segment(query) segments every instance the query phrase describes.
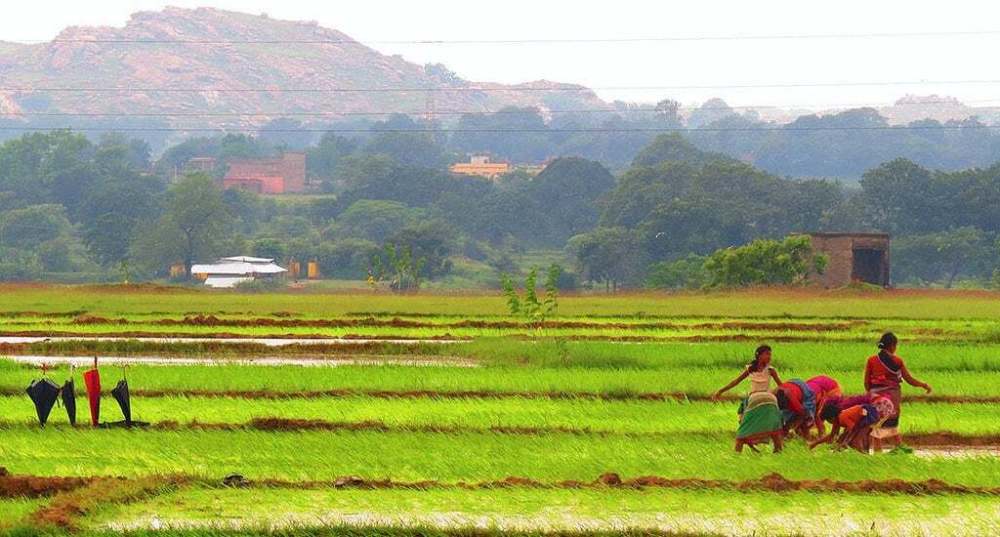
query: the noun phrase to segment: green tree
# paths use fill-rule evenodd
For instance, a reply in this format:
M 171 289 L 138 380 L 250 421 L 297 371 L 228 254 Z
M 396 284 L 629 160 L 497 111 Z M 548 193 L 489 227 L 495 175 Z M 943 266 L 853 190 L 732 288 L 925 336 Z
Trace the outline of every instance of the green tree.
M 638 236 L 633 232 L 621 227 L 613 228 L 598 228 L 589 233 L 578 235 L 570 239 L 568 248 L 575 258 L 581 275 L 584 279 L 595 282 L 604 282 L 608 290 L 616 291 L 621 284 L 634 282 L 638 279 L 643 267 L 643 258 Z
M 672 261 L 664 261 L 650 265 L 646 281 L 646 286 L 657 289 L 695 289 L 703 287 L 707 282 L 707 274 L 704 267 L 707 257 L 691 254 L 683 258 Z
M 541 211 L 547 218 L 547 229 L 544 237 L 553 244 L 563 244 L 570 237 L 590 230 L 596 225 L 599 217 L 597 200 L 615 187 L 615 179 L 604 166 L 597 162 L 574 157 L 554 159 L 529 185 L 528 194 L 538 204 Z
M 278 260 L 279 262 L 285 258 L 287 254 L 287 249 L 285 243 L 279 239 L 271 238 L 258 238 L 252 242 L 252 255 L 256 257 L 267 258 Z
M 363 199 L 397 201 L 413 207 L 426 207 L 439 198 L 442 194 L 453 187 L 454 181 L 442 171 L 426 168 L 402 165 L 386 155 L 349 156 L 338 168 L 338 180 L 347 187 L 341 198 L 343 204 L 348 206 L 355 201 Z
M 210 260 L 224 253 L 226 249 L 234 247 L 233 220 L 222 198 L 222 192 L 208 176 L 199 174 L 185 177 L 167 191 L 163 215 L 152 225 L 141 230 L 133 244 L 134 257 L 140 260 L 149 272 L 160 272 L 173 262 L 183 261 L 187 274 L 191 275 L 191 266 L 198 260 Z
M 323 242 L 318 249 L 317 257 L 322 273 L 329 276 L 350 279 L 360 279 L 364 278 L 372 260 L 380 251 L 379 246 L 374 242 L 362 239 L 347 238 L 329 242 Z
M 951 230 L 928 234 L 903 237 L 896 240 L 893 245 L 893 261 L 897 279 L 902 281 L 915 280 L 924 283 L 944 282 L 945 287 L 950 288 L 959 276 L 964 275 L 983 278 L 989 278 L 992 269 L 996 266 L 998 256 L 993 242 L 984 231 L 971 227 L 963 227 Z
M 33 252 L 41 243 L 62 237 L 70 233 L 71 225 L 66 215 L 66 211 L 63 206 L 54 204 L 32 206 L 0 213 L 0 247 L 15 248 Z
M 80 216 L 83 238 L 90 251 L 103 263 L 107 266 L 117 265 L 128 259 L 129 248 L 135 232 L 141 223 L 155 220 L 160 210 L 156 197 L 163 189 L 162 185 L 155 177 L 135 175 L 126 179 L 113 179 L 99 182 L 89 192 L 81 207 Z
M 393 245 L 399 252 L 411 254 L 414 266 L 420 261 L 419 273 L 422 278 L 433 279 L 444 276 L 451 272 L 453 265 L 451 257 L 457 250 L 458 235 L 456 230 L 444 220 L 436 218 L 411 223 L 389 237 L 386 244 Z
M 378 134 L 362 149 L 366 153 L 372 155 L 384 155 L 405 166 L 437 169 L 445 166 L 447 162 L 443 148 L 436 143 L 434 139 L 429 133 L 417 132 L 383 132 Z
M 715 160 L 734 160 L 721 154 L 703 151 L 697 147 L 678 133 L 672 133 L 658 135 L 651 143 L 640 151 L 633 161 L 634 166 L 654 166 L 666 162 L 683 162 L 695 165 L 700 165 Z
M 0 192 L 10 192 L 13 203 L 5 208 L 10 208 L 49 203 L 58 203 L 68 208 L 68 214 L 73 214 L 84 193 L 96 177 L 91 160 L 94 152 L 93 146 L 84 136 L 66 131 L 54 131 L 49 133 L 30 134 L 7 142 L 0 146 Z
M 334 178 L 338 167 L 344 159 L 357 151 L 359 143 L 353 139 L 344 137 L 331 132 L 323 135 L 317 145 L 307 149 L 307 171 L 313 177 L 323 181 L 329 181 Z
M 865 195 L 866 213 L 876 228 L 896 234 L 907 234 L 928 232 L 937 213 L 934 182 L 930 171 L 906 159 L 897 159 L 881 165 L 865 173 L 860 183 Z
M 756 240 L 744 246 L 727 248 L 716 252 L 709 257 L 704 266 L 708 274 L 708 287 L 742 287 L 758 285 L 788 285 L 804 283 L 810 273 L 823 273 L 827 262 L 826 256 L 814 254 L 809 236 L 791 236 L 781 241 L 771 240 Z
M 378 243 L 382 243 L 390 236 L 398 232 L 406 225 L 416 220 L 422 215 L 423 211 L 411 208 L 404 204 L 399 202 L 385 200 L 369 200 L 363 199 L 353 203 L 340 215 L 335 224 L 325 233 L 333 238 L 351 237 L 364 239 Z

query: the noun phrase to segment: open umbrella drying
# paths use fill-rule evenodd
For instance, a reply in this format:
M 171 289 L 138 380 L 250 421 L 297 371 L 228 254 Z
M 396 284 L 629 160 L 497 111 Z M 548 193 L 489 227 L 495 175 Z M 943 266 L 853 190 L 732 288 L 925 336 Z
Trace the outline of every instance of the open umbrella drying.
M 33 402 L 35 407 L 40 425 L 44 426 L 48 419 L 51 411 L 60 393 L 60 388 L 49 379 L 33 380 L 26 391 Z

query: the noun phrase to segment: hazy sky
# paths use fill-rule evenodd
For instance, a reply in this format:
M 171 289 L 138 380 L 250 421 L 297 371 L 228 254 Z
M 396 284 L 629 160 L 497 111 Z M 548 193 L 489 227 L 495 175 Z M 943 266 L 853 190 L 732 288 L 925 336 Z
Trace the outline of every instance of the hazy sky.
M 826 2 L 693 0 L 685 2 L 496 0 L 492 2 L 411 0 L 318 1 L 206 0 L 142 0 L 124 1 L 34 0 L 5 6 L 0 22 L 0 40 L 48 40 L 68 25 L 123 25 L 133 11 L 159 9 L 167 5 L 182 7 L 210 6 L 289 19 L 312 20 L 344 32 L 387 53 L 398 53 L 415 62 L 442 62 L 467 79 L 513 83 L 541 79 L 581 83 L 595 88 L 653 86 L 675 88 L 650 90 L 598 90 L 603 98 L 653 101 L 667 96 L 689 103 L 719 95 L 734 105 L 822 106 L 887 103 L 905 94 L 945 94 L 978 104 L 1000 104 L 1000 66 L 993 57 L 1000 46 L 1000 8 L 981 1 L 920 2 L 891 0 Z M 386 44 L 377 41 L 409 40 L 606 39 L 941 32 L 983 32 L 987 35 L 744 40 L 735 39 L 629 43 L 515 44 Z M 854 86 L 741 88 L 730 86 L 798 84 L 850 83 Z M 951 81 L 945 84 L 873 85 L 869 83 Z M 728 86 L 716 88 L 693 88 L 689 86 Z

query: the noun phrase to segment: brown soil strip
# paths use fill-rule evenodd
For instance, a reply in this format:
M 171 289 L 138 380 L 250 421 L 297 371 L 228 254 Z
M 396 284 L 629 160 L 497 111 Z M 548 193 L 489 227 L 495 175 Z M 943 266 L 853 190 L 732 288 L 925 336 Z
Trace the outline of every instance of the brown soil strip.
M 0 312 L 0 318 L 23 318 L 27 317 L 42 318 L 74 318 L 87 313 L 81 310 L 75 310 L 77 311 L 57 312 L 23 311 L 10 311 Z
M 308 399 L 330 397 L 340 398 L 361 396 L 388 399 L 408 399 L 431 398 L 454 399 L 504 399 L 509 398 L 532 399 L 571 399 L 664 401 L 669 400 L 709 400 L 709 396 L 699 396 L 691 397 L 682 393 L 614 394 L 553 392 L 549 393 L 519 392 L 464 391 L 442 391 L 424 390 L 398 391 L 337 389 L 314 391 L 278 392 L 262 390 L 224 390 L 220 391 L 192 389 L 160 389 L 156 390 L 132 389 L 130 395 L 145 397 L 192 397 L 281 400 L 286 399 Z M 0 396 L 24 396 L 24 389 L 10 387 L 0 389 Z M 727 400 L 736 401 L 736 397 Z
M 94 480 L 90 478 L 54 477 L 19 476 L 10 475 L 5 468 L 0 467 L 0 498 L 33 498 L 46 497 L 61 492 L 68 492 L 88 485 Z
M 498 425 L 482 428 L 463 426 L 429 425 L 391 425 L 381 421 L 337 422 L 322 420 L 265 417 L 255 418 L 245 424 L 210 424 L 194 423 L 184 426 L 180 425 L 175 422 L 163 422 L 154 427 L 165 429 L 175 429 L 184 427 L 227 430 L 250 429 L 281 432 L 318 430 L 325 431 L 354 431 L 407 432 L 458 434 L 487 432 L 496 434 L 534 436 L 556 433 L 563 434 L 609 436 L 626 436 L 649 437 L 672 436 L 671 433 L 646 432 L 618 433 L 607 431 L 597 431 L 587 428 L 556 426 L 549 427 L 503 426 Z M 942 432 L 905 434 L 904 439 L 906 444 L 915 447 L 961 447 L 1000 448 L 1000 435 L 990 435 L 974 436 L 941 431 Z
M 551 426 L 541 427 L 496 425 L 487 427 L 475 427 L 460 425 L 389 424 L 382 421 L 372 420 L 351 422 L 347 421 L 332 421 L 317 419 L 296 419 L 272 417 L 259 417 L 244 423 L 214 423 L 194 421 L 182 423 L 175 421 L 164 421 L 152 424 L 142 430 L 170 431 L 189 430 L 212 431 L 243 431 L 252 430 L 274 432 L 300 432 L 304 431 L 395 432 L 455 434 L 486 433 L 523 436 L 539 436 L 549 434 L 568 434 L 584 436 L 616 436 L 650 438 L 676 436 L 676 433 L 654 432 L 616 432 L 564 426 Z M 1000 435 L 966 435 L 944 431 L 926 433 L 912 433 L 904 435 L 904 442 L 911 447 L 924 448 L 979 448 L 989 450 L 1000 450 Z M 684 434 L 716 438 L 725 433 L 720 429 L 719 433 L 707 432 L 693 432 Z M 0 422 L 0 431 L 23 426 L 20 422 Z M 68 425 L 59 424 L 49 427 L 56 430 L 70 427 Z M 0 484 L 0 497 L 4 495 L 2 482 Z
M 410 390 L 406 391 L 337 389 L 287 392 L 279 392 L 264 390 L 216 390 L 194 389 L 140 389 L 131 389 L 132 396 L 151 397 L 191 397 L 275 400 L 294 399 L 365 397 L 388 399 L 415 399 L 428 398 L 451 399 L 528 399 L 634 401 L 688 401 L 697 402 L 716 401 L 709 395 L 678 392 L 624 393 L 550 392 L 508 392 L 477 390 L 438 391 L 434 390 Z M 934 395 L 917 395 L 902 398 L 904 402 L 967 404 L 1000 404 L 1000 396 L 977 397 Z M 0 396 L 23 396 L 23 389 L 15 387 L 0 388 Z M 725 396 L 719 401 L 736 403 L 741 398 L 737 396 Z
M 767 474 L 758 479 L 739 481 L 732 480 L 646 476 L 624 478 L 608 471 L 592 481 L 567 480 L 555 482 L 545 482 L 525 477 L 511 476 L 498 480 L 475 482 L 444 482 L 433 480 L 409 482 L 346 476 L 329 481 L 292 481 L 276 479 L 236 482 L 237 487 L 274 488 L 297 490 L 341 489 L 376 490 L 439 490 L 443 489 L 476 490 L 515 489 L 521 488 L 544 489 L 642 490 L 650 488 L 688 490 L 722 490 L 747 493 L 758 492 L 786 493 L 791 492 L 885 494 L 921 496 L 936 495 L 1000 495 L 1000 487 L 985 487 L 957 485 L 934 479 L 920 481 L 888 480 L 839 481 L 830 479 L 810 480 L 790 480 L 777 473 Z M 197 483 L 202 486 L 220 488 L 225 486 L 214 480 L 181 476 L 150 477 L 133 480 L 114 478 L 86 478 L 87 484 L 70 490 L 53 488 L 46 493 L 56 495 L 52 501 L 32 514 L 32 521 L 42 527 L 53 527 L 76 530 L 76 520 L 105 505 L 140 502 L 161 494 L 172 492 L 186 485 Z M 28 477 L 24 479 L 60 481 L 74 478 L 48 478 Z
M 936 432 L 930 433 L 908 434 L 903 437 L 906 444 L 915 447 L 949 447 L 954 446 L 965 447 L 1000 448 L 1000 435 L 979 435 L 975 436 L 958 434 L 949 432 Z
M 395 366 L 418 367 L 481 367 L 477 363 L 471 360 L 450 356 L 431 357 L 418 355 L 414 356 L 400 355 L 347 355 L 312 358 L 306 358 L 298 356 L 259 356 L 242 358 L 210 359 L 191 357 L 166 357 L 132 355 L 128 356 L 99 356 L 101 363 L 107 366 L 224 366 L 229 365 L 270 367 L 291 366 L 315 368 L 322 368 L 352 366 Z M 60 365 L 74 365 L 78 367 L 89 367 L 92 362 L 93 356 L 48 356 L 22 355 L 8 357 L 11 361 L 29 366 L 37 367 L 46 364 L 51 366 Z
M 591 482 L 570 480 L 551 483 L 523 477 L 510 476 L 501 480 L 472 483 L 445 483 L 437 481 L 398 482 L 387 479 L 371 480 L 353 476 L 342 477 L 333 481 L 293 482 L 278 480 L 264 480 L 253 482 L 250 486 L 279 488 L 306 489 L 337 488 L 342 489 L 402 489 L 417 490 L 440 489 L 493 489 L 516 488 L 563 489 L 639 489 L 654 488 L 696 490 L 726 490 L 742 492 L 755 492 L 760 491 L 781 493 L 799 491 L 822 493 L 873 493 L 919 495 L 965 494 L 986 495 L 1000 495 L 1000 487 L 979 487 L 956 485 L 933 479 L 921 481 L 889 480 L 838 481 L 829 479 L 815 480 L 790 480 L 777 473 L 767 474 L 759 479 L 742 481 L 689 478 L 668 478 L 657 476 L 644 476 L 625 479 L 614 473 L 606 473 Z
M 606 435 L 610 433 L 581 428 L 565 427 L 531 427 L 509 426 L 493 426 L 486 428 L 479 428 L 463 426 L 431 425 L 390 425 L 380 421 L 344 422 L 334 422 L 322 420 L 271 418 L 254 418 L 244 426 L 236 426 L 265 431 L 306 431 L 311 430 L 334 431 L 368 431 L 389 432 L 396 431 L 430 433 L 458 434 L 474 432 L 487 432 L 499 434 L 533 436 L 554 433 L 585 435 Z
M 50 503 L 40 508 L 31 515 L 32 523 L 42 527 L 54 527 L 73 531 L 77 529 L 76 520 L 101 507 L 110 504 L 126 504 L 146 500 L 160 494 L 173 491 L 182 486 L 191 482 L 190 478 L 177 476 L 169 477 L 152 477 L 130 480 L 111 478 L 94 478 L 87 486 L 56 495 Z
M 0 356 L 21 355 L 41 355 L 64 356 L 103 354 L 114 352 L 126 352 L 168 357 L 177 356 L 208 355 L 225 357 L 230 356 L 244 357 L 258 355 L 304 356 L 327 357 L 331 355 L 353 355 L 357 354 L 378 355 L 392 357 L 398 354 L 411 355 L 423 350 L 426 355 L 437 355 L 440 350 L 438 345 L 423 347 L 376 341 L 342 342 L 333 344 L 313 343 L 307 345 L 293 344 L 278 346 L 269 346 L 258 343 L 243 343 L 208 341 L 199 342 L 113 341 L 81 340 L 31 343 L 0 343 Z
M 473 341 L 475 336 L 456 336 L 449 333 L 427 336 L 346 334 L 338 335 L 310 334 L 277 334 L 251 335 L 228 332 L 201 333 L 179 332 L 122 331 L 97 333 L 59 330 L 35 330 L 25 331 L 0 331 L 0 337 L 15 338 L 73 338 L 96 339 L 106 338 L 127 339 L 201 339 L 280 340 L 287 339 L 310 340 L 341 340 L 426 342 L 445 341 Z M 503 336 L 526 341 L 553 340 L 578 341 L 601 341 L 627 343 L 658 342 L 670 343 L 727 342 L 759 342 L 763 336 L 742 334 L 697 335 L 685 336 L 612 336 L 596 334 L 580 335 L 544 335 L 525 333 L 510 333 Z M 832 342 L 829 338 L 806 334 L 800 335 L 770 335 L 765 338 L 771 342 Z M 945 342 L 951 340 L 941 337 L 910 337 L 908 343 L 924 343 Z M 869 337 L 861 336 L 838 338 L 834 342 L 855 343 L 871 342 Z M 969 336 L 963 338 L 966 343 L 980 341 L 984 336 Z
M 649 330 L 661 329 L 672 330 L 695 329 L 776 331 L 801 331 L 818 332 L 845 331 L 867 323 L 860 321 L 829 323 L 750 322 L 735 321 L 729 322 L 690 324 L 671 322 L 630 322 L 558 321 L 533 322 L 468 320 L 445 323 L 437 323 L 409 320 L 398 317 L 387 319 L 370 316 L 361 318 L 305 320 L 299 319 L 252 318 L 246 319 L 219 318 L 213 315 L 203 315 L 187 316 L 182 319 L 164 319 L 140 321 L 131 321 L 125 318 L 108 318 L 91 315 L 81 315 L 74 318 L 73 323 L 81 325 L 110 324 L 118 325 L 139 324 L 153 324 L 163 326 L 259 327 L 283 327 L 339 328 L 362 327 L 418 328 L 452 329 L 457 328 L 492 329 L 604 329 Z
M 155 332 L 131 331 L 100 333 L 63 331 L 2 331 L 0 337 L 15 338 L 78 338 L 90 340 L 98 340 L 111 338 L 120 339 L 149 339 L 153 340 L 176 339 L 198 339 L 211 340 L 215 339 L 246 340 L 292 339 L 297 340 L 359 340 L 367 342 L 376 341 L 416 341 L 468 341 L 474 338 L 455 336 L 449 334 L 417 337 L 407 336 L 347 334 L 334 336 L 316 334 L 285 334 L 251 335 L 222 332 L 207 334 L 176 332 Z

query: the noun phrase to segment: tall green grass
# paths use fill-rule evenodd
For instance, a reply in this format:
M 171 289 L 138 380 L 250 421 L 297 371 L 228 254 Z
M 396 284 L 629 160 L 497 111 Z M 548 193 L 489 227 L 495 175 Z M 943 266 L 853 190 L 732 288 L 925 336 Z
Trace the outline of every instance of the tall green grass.
M 565 429 L 595 433 L 666 435 L 689 434 L 733 434 L 736 426 L 736 404 L 700 402 L 608 401 L 577 399 L 390 399 L 358 397 L 278 400 L 249 400 L 229 398 L 182 397 L 153 398 L 134 397 L 132 404 L 134 418 L 151 422 L 204 423 L 241 425 L 258 418 L 304 419 L 348 424 L 381 423 L 398 428 L 446 428 L 484 431 L 494 427 L 513 428 Z M 996 404 L 945 404 L 907 403 L 901 425 L 903 434 L 946 431 L 968 435 L 1000 435 L 1000 422 L 996 418 Z M 0 397 L 0 423 L 26 425 L 36 423 L 34 408 L 26 397 Z M 49 428 L 59 431 L 68 425 L 64 412 L 56 407 L 51 417 Z M 121 419 L 114 401 L 107 400 L 103 408 L 105 420 Z M 86 422 L 86 409 L 80 408 L 81 422 Z
M 3 298 L 0 311 L 76 312 L 83 311 L 104 316 L 139 314 L 175 315 L 190 313 L 265 315 L 277 313 L 324 317 L 353 313 L 400 312 L 419 314 L 477 315 L 506 315 L 506 305 L 499 293 L 476 294 L 472 293 L 397 295 L 385 293 L 313 293 L 245 294 L 188 288 L 148 289 L 78 286 L 7 286 L 0 287 Z M 995 319 L 1000 316 L 1000 303 L 995 292 L 903 291 L 875 293 L 805 290 L 752 290 L 733 292 L 668 294 L 659 293 L 565 296 L 560 297 L 558 314 L 565 316 L 698 317 L 813 317 L 870 319 L 893 318 L 930 319 Z
M 524 476 L 543 481 L 592 480 L 606 471 L 631 476 L 654 474 L 672 478 L 753 479 L 776 472 L 790 479 L 835 479 L 839 480 L 888 479 L 924 480 L 934 478 L 961 485 L 1000 486 L 1000 457 L 986 456 L 974 458 L 891 456 L 872 457 L 853 452 L 808 451 L 802 443 L 793 443 L 779 456 L 732 453 L 732 436 L 692 437 L 687 435 L 651 440 L 622 436 L 601 437 L 560 434 L 530 436 L 471 433 L 456 434 L 396 432 L 286 432 L 230 431 L 44 430 L 28 427 L 4 430 L 0 458 L 11 472 L 30 475 L 85 476 L 91 475 L 140 476 L 181 473 L 217 479 L 235 471 L 254 479 L 271 477 L 298 481 L 327 480 L 350 474 L 372 479 L 390 478 L 402 481 L 438 480 L 446 482 L 499 480 L 509 476 Z
M 262 391 L 294 395 L 304 392 L 339 390 L 362 392 L 402 392 L 425 391 L 454 393 L 483 392 L 506 394 L 522 393 L 599 395 L 613 397 L 624 397 L 645 394 L 677 393 L 701 396 L 709 395 L 737 375 L 741 369 L 696 367 L 607 369 L 574 366 L 551 368 L 517 367 L 415 367 L 396 365 L 323 367 L 227 365 L 213 366 L 159 366 L 139 365 L 128 368 L 127 376 L 133 390 L 198 391 Z M 1000 394 L 1000 374 L 980 371 L 923 370 L 911 365 L 913 373 L 933 386 L 936 394 L 972 397 L 994 397 Z M 797 378 L 806 379 L 819 374 L 827 374 L 838 380 L 847 394 L 863 392 L 861 366 L 847 370 L 837 370 L 818 365 L 806 368 L 779 367 L 782 379 Z M 36 369 L 0 360 L 0 390 L 22 391 L 39 373 Z M 102 376 L 109 385 L 123 376 L 117 367 L 102 367 Z M 59 367 L 50 375 L 61 383 L 68 375 L 67 367 Z M 906 386 L 904 395 L 922 395 L 922 391 Z M 732 394 L 739 395 L 744 386 L 734 390 Z
M 997 509 L 992 498 L 977 496 L 909 496 L 846 494 L 782 493 L 682 490 L 547 490 L 515 489 L 473 490 L 374 490 L 198 489 L 157 497 L 147 502 L 111 508 L 87 520 L 90 527 L 114 524 L 129 527 L 148 526 L 154 514 L 162 524 L 189 524 L 209 531 L 211 535 L 236 535 L 237 530 L 210 532 L 224 520 L 233 520 L 244 531 L 278 525 L 286 531 L 277 535 L 304 535 L 320 521 L 335 525 L 356 523 L 361 513 L 375 520 L 391 520 L 403 527 L 467 527 L 460 535 L 477 535 L 471 526 L 491 527 L 478 532 L 553 531 L 576 533 L 585 527 L 595 531 L 650 530 L 657 528 L 665 531 L 771 535 L 789 531 L 789 520 L 795 520 L 801 535 L 839 534 L 876 523 L 881 533 L 908 534 L 931 532 L 935 535 L 990 534 L 996 523 Z M 399 535 L 407 530 L 371 529 L 371 535 Z M 344 533 L 364 535 L 364 526 Z

